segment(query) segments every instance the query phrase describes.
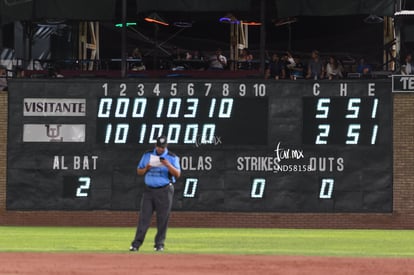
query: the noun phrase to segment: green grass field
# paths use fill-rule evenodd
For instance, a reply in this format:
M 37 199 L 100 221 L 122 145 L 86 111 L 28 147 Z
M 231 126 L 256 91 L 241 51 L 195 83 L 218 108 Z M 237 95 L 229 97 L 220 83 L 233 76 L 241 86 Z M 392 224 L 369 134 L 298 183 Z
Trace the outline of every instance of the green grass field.
M 165 253 L 220 254 L 289 255 L 336 256 L 377 257 L 414 257 L 414 231 L 410 230 L 326 230 L 292 229 L 223 229 L 201 228 L 169 228 Z M 136 228 L 80 227 L 18 227 L 0 226 L 0 252 L 67 252 L 130 253 L 128 249 Z M 152 249 L 155 232 L 155 228 L 150 228 L 147 234 L 146 240 L 138 253 L 153 253 Z

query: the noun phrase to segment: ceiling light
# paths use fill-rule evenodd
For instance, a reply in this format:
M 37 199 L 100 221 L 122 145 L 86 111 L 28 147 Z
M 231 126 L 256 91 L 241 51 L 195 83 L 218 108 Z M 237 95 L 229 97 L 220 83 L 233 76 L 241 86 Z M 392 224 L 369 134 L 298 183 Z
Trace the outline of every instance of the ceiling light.
M 126 22 L 126 26 L 128 27 L 131 26 L 135 26 L 138 24 L 134 22 Z M 122 23 L 119 23 L 115 24 L 115 27 L 121 28 L 123 25 Z
M 242 23 L 242 25 L 254 26 L 258 26 L 262 25 L 261 22 L 251 21 L 241 21 Z
M 232 14 L 226 14 L 226 15 L 220 18 L 219 21 L 223 23 L 239 24 L 241 22 Z
M 172 24 L 176 27 L 181 28 L 188 28 L 192 27 L 192 22 L 182 21 L 177 21 L 179 22 L 175 22 Z
M 156 13 L 154 13 L 156 12 L 152 13 L 148 16 L 144 18 L 145 21 L 158 24 L 165 26 L 169 26 L 169 24 L 162 18 Z
M 372 24 L 373 23 L 381 23 L 385 20 L 383 18 L 376 15 L 370 14 L 372 15 L 370 15 L 363 20 L 366 23 Z
M 280 26 L 294 23 L 298 21 L 299 20 L 295 17 L 291 18 L 290 17 L 288 18 L 280 19 L 274 22 L 275 26 Z

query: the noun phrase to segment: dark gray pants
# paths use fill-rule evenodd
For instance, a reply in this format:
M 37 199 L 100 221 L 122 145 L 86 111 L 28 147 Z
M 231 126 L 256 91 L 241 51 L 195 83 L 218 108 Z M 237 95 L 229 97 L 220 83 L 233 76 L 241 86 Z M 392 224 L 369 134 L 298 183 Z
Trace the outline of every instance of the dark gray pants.
M 157 229 L 157 233 L 155 237 L 155 246 L 164 245 L 171 210 L 172 206 L 174 190 L 174 186 L 171 184 L 166 187 L 157 189 L 153 189 L 146 187 L 143 194 L 141 202 L 141 206 L 136 234 L 132 245 L 139 247 L 144 242 L 145 236 L 150 225 L 153 212 L 156 212 Z

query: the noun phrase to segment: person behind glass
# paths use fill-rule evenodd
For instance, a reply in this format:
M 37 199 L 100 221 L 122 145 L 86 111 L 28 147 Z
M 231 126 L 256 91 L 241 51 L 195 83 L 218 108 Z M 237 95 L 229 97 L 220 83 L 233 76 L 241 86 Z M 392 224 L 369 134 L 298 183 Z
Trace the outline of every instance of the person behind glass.
M 324 65 L 321 59 L 320 58 L 319 51 L 315 50 L 311 52 L 311 59 L 308 64 L 308 66 L 306 78 L 309 79 L 323 79 L 325 70 Z
M 360 58 L 359 63 L 357 67 L 357 73 L 361 74 L 361 76 L 370 76 L 372 71 L 372 66 L 366 62 L 365 58 L 361 57 L 363 58 Z
M 193 53 L 193 59 L 196 60 L 200 60 L 204 61 L 206 59 L 205 55 L 202 50 L 195 50 Z
M 53 78 L 62 78 L 64 77 L 61 73 L 59 68 L 57 67 L 52 67 L 52 66 L 48 68 L 48 77 Z
M 173 50 L 173 52 L 170 57 L 171 59 L 171 69 L 174 71 L 178 71 L 187 69 L 187 65 L 185 61 L 186 59 L 186 54 L 182 49 L 178 47 L 174 47 Z
M 266 79 L 272 79 L 276 80 L 283 79 L 286 77 L 286 74 L 284 62 L 281 61 L 277 53 L 274 53 L 270 62 L 268 68 L 266 72 Z
M 185 54 L 182 49 L 178 47 L 174 47 L 173 50 L 172 55 L 171 53 L 171 58 L 174 60 L 181 60 L 185 59 Z
M 8 86 L 7 79 L 6 70 L 5 68 L 0 66 L 0 91 L 6 91 L 8 90 Z
M 23 68 L 19 66 L 17 67 L 16 68 L 15 73 L 15 77 L 18 78 L 24 78 L 25 76 L 25 72 Z
M 221 49 L 217 49 L 214 55 L 212 55 L 209 59 L 209 64 L 210 62 L 209 69 L 216 70 L 223 70 L 227 65 L 227 58 L 222 54 L 222 50 Z
M 289 51 L 286 52 L 286 58 L 285 56 L 286 60 L 286 65 L 289 69 L 293 68 L 296 64 L 295 59 Z
M 238 68 L 241 69 L 251 69 L 251 61 L 253 60 L 253 56 L 247 48 L 243 48 L 240 53 L 238 60 Z
M 405 57 L 404 62 L 402 62 L 401 67 L 401 74 L 404 75 L 409 75 L 413 74 L 412 54 L 407 54 Z
M 192 59 L 194 62 L 194 64 L 192 64 L 192 68 L 196 70 L 205 70 L 208 64 L 205 62 L 203 52 L 202 54 L 201 50 L 194 50 L 192 54 Z
M 335 78 L 343 78 L 343 68 L 341 64 L 334 56 L 330 56 L 328 60 L 328 62 L 326 66 L 326 75 L 329 80 L 331 80 Z
M 154 242 L 154 251 L 163 251 L 169 219 L 173 201 L 174 189 L 174 184 L 181 174 L 181 170 L 178 156 L 167 149 L 167 139 L 164 135 L 157 138 L 155 148 L 144 153 L 139 162 L 137 168 L 137 175 L 144 176 L 145 188 L 142 196 L 140 212 L 136 233 L 130 247 L 130 251 L 138 251 L 144 240 L 148 229 L 150 225 L 152 216 L 154 211 L 156 212 L 157 230 Z
M 292 69 L 293 68 L 296 66 L 295 61 L 291 53 L 289 52 L 287 52 L 282 55 L 281 60 L 284 66 L 285 73 L 286 77 L 287 78 L 289 79 L 291 75 Z
M 132 63 L 131 64 L 131 70 L 136 71 L 142 71 L 146 69 L 146 66 L 144 65 L 143 58 L 142 54 L 139 48 L 135 48 L 132 53 L 131 58 L 132 59 L 134 59 Z
M 301 79 L 304 78 L 304 66 L 299 57 L 295 57 L 294 60 L 294 64 L 295 64 L 290 70 L 290 78 L 291 80 L 295 80 L 299 78 Z

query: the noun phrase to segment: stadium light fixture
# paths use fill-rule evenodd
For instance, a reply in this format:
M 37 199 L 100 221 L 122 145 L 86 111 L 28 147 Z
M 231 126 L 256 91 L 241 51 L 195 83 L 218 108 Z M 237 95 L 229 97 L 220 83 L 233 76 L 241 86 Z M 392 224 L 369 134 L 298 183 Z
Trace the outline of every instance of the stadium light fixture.
M 241 21 L 242 26 L 243 25 L 254 26 L 259 26 L 263 24 L 261 22 L 251 21 Z
M 363 19 L 364 22 L 370 24 L 381 23 L 385 20 L 383 18 L 376 15 L 370 14 L 372 15 L 370 15 Z
M 166 21 L 160 16 L 156 13 L 154 13 L 156 12 L 152 13 L 143 19 L 145 20 L 145 21 L 153 23 L 158 24 L 165 26 L 169 26 L 169 23 Z
M 136 26 L 138 24 L 134 22 L 126 22 L 126 27 L 132 26 Z M 115 27 L 121 28 L 123 25 L 122 23 L 119 23 L 115 24 Z
M 296 22 L 299 20 L 295 17 L 291 17 L 287 18 L 281 19 L 274 21 L 274 25 L 277 27 L 284 25 L 288 25 Z
M 176 21 L 178 22 L 174 22 L 173 24 L 175 27 L 182 28 L 191 28 L 193 24 L 192 22 L 186 21 Z
M 222 23 L 239 24 L 240 24 L 240 21 L 238 20 L 237 19 L 233 14 L 226 14 L 226 15 L 220 18 L 219 21 Z

